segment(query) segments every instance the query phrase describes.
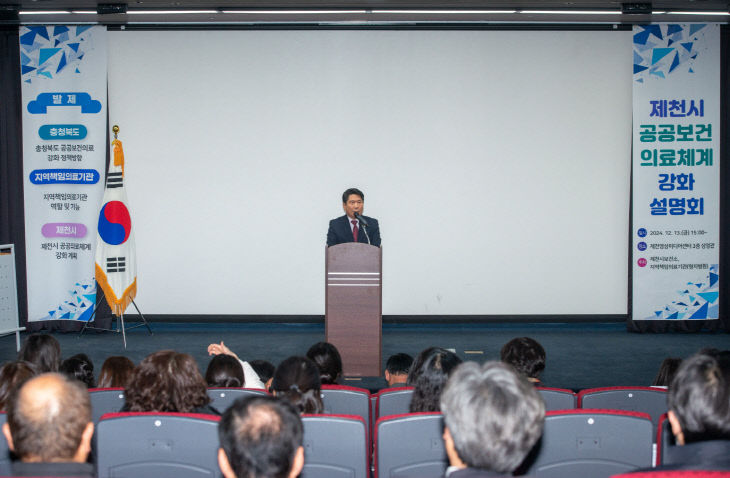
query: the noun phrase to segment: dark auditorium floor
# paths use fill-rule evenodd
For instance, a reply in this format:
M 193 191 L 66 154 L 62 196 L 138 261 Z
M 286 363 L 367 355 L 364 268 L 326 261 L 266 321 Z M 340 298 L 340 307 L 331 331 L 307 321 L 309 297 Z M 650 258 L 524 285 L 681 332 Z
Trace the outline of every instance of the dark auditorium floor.
M 727 333 L 669 334 L 636 334 L 626 332 L 624 323 L 551 323 L 533 324 L 462 324 L 445 325 L 423 324 L 383 324 L 383 362 L 391 353 L 404 352 L 414 355 L 428 346 L 439 346 L 455 350 L 462 359 L 480 361 L 498 359 L 501 346 L 514 337 L 529 336 L 539 341 L 546 348 L 547 366 L 542 378 L 545 386 L 577 389 L 618 385 L 649 385 L 663 359 L 669 356 L 686 357 L 703 347 L 730 348 L 730 337 Z M 222 340 L 244 360 L 265 359 L 275 364 L 290 355 L 303 355 L 311 344 L 324 339 L 324 325 L 315 324 L 197 323 L 152 323 L 154 335 L 150 336 L 144 327 L 127 332 L 128 348 L 124 350 L 121 334 L 88 332 L 79 338 L 76 334 L 54 334 L 61 343 L 63 358 L 81 352 L 87 353 L 92 359 L 97 372 L 106 356 L 126 355 L 136 363 L 155 350 L 172 349 L 192 354 L 198 362 L 203 373 L 209 361 L 206 350 L 208 343 Z M 15 358 L 15 336 L 0 336 L 0 363 Z M 366 379 L 360 382 L 351 380 L 345 384 L 374 389 L 384 385 L 379 379 Z

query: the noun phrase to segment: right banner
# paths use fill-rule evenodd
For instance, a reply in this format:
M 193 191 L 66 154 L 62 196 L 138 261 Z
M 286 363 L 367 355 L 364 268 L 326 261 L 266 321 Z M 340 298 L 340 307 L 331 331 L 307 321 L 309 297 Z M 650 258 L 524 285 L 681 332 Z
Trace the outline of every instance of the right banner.
M 632 289 L 630 319 L 636 329 L 652 329 L 647 321 L 682 321 L 692 329 L 697 329 L 686 321 L 716 320 L 719 316 L 720 135 L 720 95 L 721 85 L 720 26 L 716 24 L 652 24 L 633 27 L 633 114 L 632 181 Z

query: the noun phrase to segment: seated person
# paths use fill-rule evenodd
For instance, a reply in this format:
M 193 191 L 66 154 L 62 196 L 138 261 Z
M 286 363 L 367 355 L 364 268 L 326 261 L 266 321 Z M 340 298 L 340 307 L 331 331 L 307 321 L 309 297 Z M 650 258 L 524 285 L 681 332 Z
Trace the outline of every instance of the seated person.
M 128 358 L 124 356 L 111 356 L 106 359 L 102 365 L 99 375 L 97 387 L 102 388 L 122 388 L 126 387 L 135 367 L 134 363 Z
M 542 434 L 545 412 L 544 403 L 539 393 L 526 379 L 515 372 L 513 368 L 499 362 L 493 361 L 480 365 L 474 362 L 467 362 L 457 367 L 448 382 L 441 397 L 441 407 L 445 424 L 443 436 L 450 465 L 445 475 L 449 478 L 468 478 L 509 476 L 520 465 Z
M 343 369 L 341 357 L 336 347 L 328 342 L 319 342 L 311 346 L 307 352 L 306 357 L 313 361 L 317 366 L 320 371 L 320 376 L 321 384 L 326 385 L 336 385 L 341 377 Z
M 237 359 L 240 362 L 244 372 L 244 379 L 247 388 L 266 389 L 265 385 L 248 362 L 242 360 L 222 342 L 219 344 L 210 344 L 207 348 L 209 355 L 216 355 L 221 354 L 230 355 Z
M 292 356 L 284 360 L 276 369 L 271 386 L 271 391 L 275 397 L 286 399 L 291 403 L 303 414 L 319 414 L 325 412 L 321 396 L 321 386 L 319 370 L 314 362 L 305 357 Z
M 393 387 L 406 386 L 408 375 L 413 359 L 410 355 L 403 353 L 399 353 L 391 356 L 387 359 L 384 375 L 389 387 Z
M 413 394 L 409 408 L 409 412 L 435 412 L 440 411 L 439 401 L 442 390 L 454 368 L 463 362 L 457 355 L 445 349 L 435 347 L 431 347 L 419 353 L 412 366 L 406 384 L 414 387 Z
M 256 396 L 237 400 L 223 415 L 219 424 L 219 432 L 220 448 L 218 452 L 218 460 L 220 468 L 225 478 L 297 478 L 304 464 L 303 427 L 300 417 L 292 405 L 286 401 L 267 396 Z
M 27 336 L 18 354 L 18 360 L 23 360 L 34 364 L 38 373 L 54 372 L 58 372 L 61 361 L 61 353 L 60 344 L 52 335 L 35 333 Z
M 219 411 L 209 405 L 211 400 L 208 395 L 206 382 L 198 370 L 197 364 L 192 356 L 170 350 L 165 350 L 153 353 L 144 358 L 135 369 L 125 391 L 125 404 L 122 411 L 127 412 L 165 412 L 196 413 L 220 415 Z
M 264 383 L 267 391 L 270 389 L 271 384 L 275 370 L 275 366 L 271 363 L 265 360 L 253 360 L 248 362 L 263 383 Z
M 538 342 L 531 338 L 527 337 L 523 337 L 513 339 L 505 344 L 501 349 L 500 356 L 501 361 L 513 366 L 517 371 L 525 376 L 528 380 L 536 385 L 542 383 L 539 378 L 545 367 L 546 354 L 544 349 Z
M 59 371 L 82 382 L 89 388 L 95 388 L 96 384 L 93 371 L 94 370 L 93 363 L 89 357 L 85 353 L 80 353 L 68 358 L 62 362 Z
M 94 466 L 86 462 L 91 449 L 91 441 L 94 429 L 91 417 L 91 405 L 88 391 L 84 384 L 77 380 L 57 373 L 46 373 L 33 378 L 24 383 L 11 397 L 7 412 L 7 421 L 2 428 L 10 449 L 21 459 L 12 464 L 12 476 L 60 476 L 95 477 Z
M 6 410 L 8 402 L 14 391 L 25 382 L 37 374 L 35 366 L 29 362 L 20 360 L 5 363 L 0 370 L 0 411 Z
M 682 360 L 681 358 L 665 358 L 661 364 L 656 376 L 652 382 L 651 386 L 655 387 L 668 388 L 669 383 L 670 383 L 675 375 Z
M 239 361 L 230 355 L 221 354 L 213 357 L 209 364 L 205 375 L 205 379 L 208 387 L 245 387 L 245 382 L 243 369 Z
M 668 462 L 654 470 L 730 470 L 730 364 L 720 355 L 713 356 L 699 353 L 683 361 L 669 386 L 667 395 L 668 417 L 677 445 L 667 457 Z

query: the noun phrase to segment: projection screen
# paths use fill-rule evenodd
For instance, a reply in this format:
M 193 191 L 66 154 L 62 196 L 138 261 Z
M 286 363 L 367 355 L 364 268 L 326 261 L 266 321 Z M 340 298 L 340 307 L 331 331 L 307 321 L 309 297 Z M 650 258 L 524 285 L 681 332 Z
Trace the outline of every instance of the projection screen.
M 365 191 L 365 214 L 379 219 L 383 244 L 383 314 L 444 316 L 463 315 L 626 314 L 631 130 L 631 31 L 246 30 L 242 31 L 115 31 L 109 33 L 109 124 L 119 124 L 126 157 L 126 184 L 135 230 L 139 268 L 137 302 L 146 314 L 324 314 L 324 254 L 328 221 L 342 214 L 341 193 L 352 185 Z

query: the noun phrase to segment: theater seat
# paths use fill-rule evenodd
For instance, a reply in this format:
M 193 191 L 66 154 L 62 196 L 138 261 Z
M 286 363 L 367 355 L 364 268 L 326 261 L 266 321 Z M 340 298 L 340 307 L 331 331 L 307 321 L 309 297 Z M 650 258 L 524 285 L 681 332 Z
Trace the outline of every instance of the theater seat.
M 10 451 L 4 434 L 0 432 L 0 476 L 11 476 L 11 462 Z M 5 412 L 0 412 L 0 429 L 6 423 L 7 419 Z
M 577 400 L 576 394 L 572 390 L 558 388 L 544 387 L 536 387 L 536 388 L 544 400 L 546 412 L 547 411 L 568 409 L 572 409 L 576 408 Z
M 313 415 L 304 414 L 302 418 L 304 433 L 305 462 L 300 478 L 369 478 L 369 446 L 367 440 L 367 424 L 361 417 L 354 415 L 331 415 L 327 414 Z
M 220 417 L 211 415 L 178 413 L 131 412 L 107 414 L 101 417 L 97 429 L 97 471 L 99 478 L 161 478 L 166 477 L 185 478 L 222 477 L 217 462 L 217 452 L 219 445 L 217 430 Z
M 322 397 L 325 413 L 330 414 L 355 415 L 362 417 L 366 424 L 370 424 L 370 394 L 368 390 L 356 387 L 336 385 L 322 385 L 321 390 Z
M 396 387 L 383 389 L 378 392 L 376 402 L 377 418 L 391 415 L 397 415 L 409 413 L 409 408 L 413 392 L 413 387 Z
M 239 398 L 254 395 L 267 395 L 266 390 L 246 388 L 234 388 L 212 387 L 207 389 L 207 393 L 211 400 L 211 406 L 222 413 L 233 404 L 233 402 Z
M 551 411 L 546 413 L 543 435 L 526 459 L 519 471 L 535 477 L 558 478 L 607 478 L 615 474 L 652 466 L 653 428 L 648 414 L 615 410 L 578 409 L 574 410 Z
M 660 417 L 667 411 L 666 390 L 653 387 L 604 387 L 581 390 L 578 395 L 578 408 L 623 410 L 650 414 L 654 427 L 658 425 Z
M 124 388 L 91 388 L 89 391 L 92 409 L 92 420 L 96 426 L 101 416 L 107 413 L 114 413 L 118 412 L 123 408 L 125 401 Z
M 448 465 L 448 461 L 443 440 L 443 418 L 441 413 L 424 412 L 387 416 L 378 419 L 375 426 L 375 478 L 442 478 Z
M 625 474 L 615 475 L 611 478 L 730 478 L 730 471 L 698 470 L 673 470 L 671 471 L 650 471 L 626 473 Z

